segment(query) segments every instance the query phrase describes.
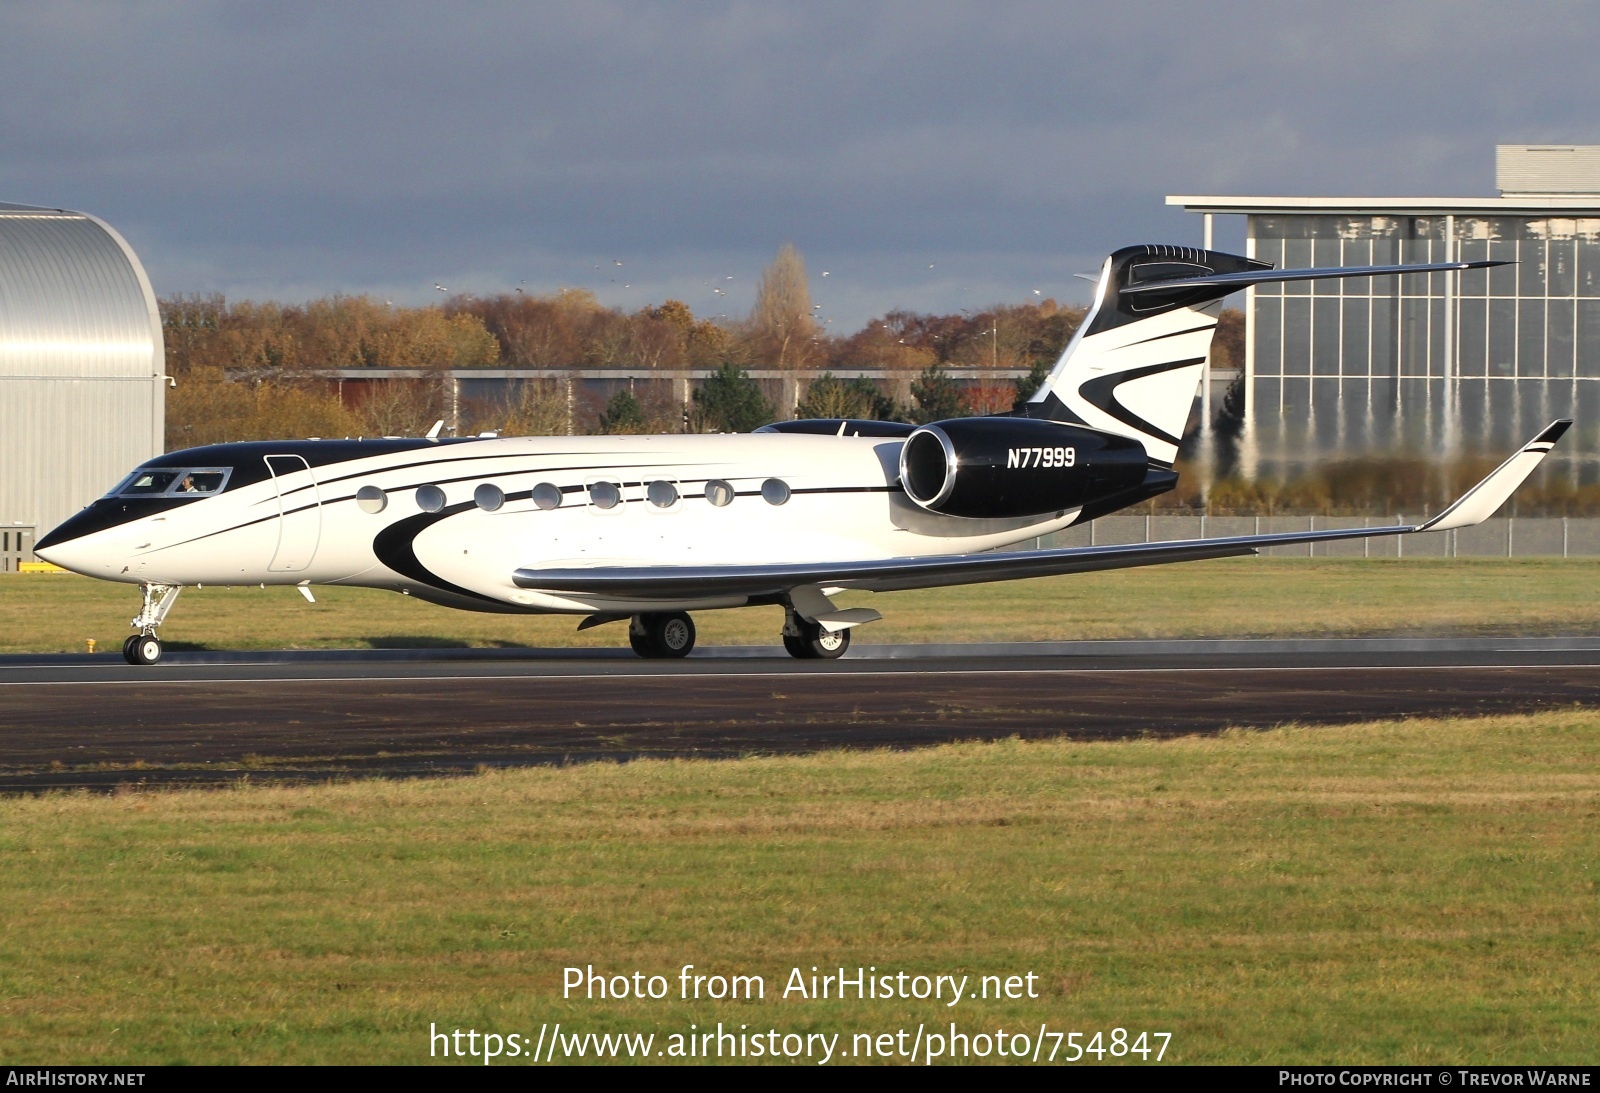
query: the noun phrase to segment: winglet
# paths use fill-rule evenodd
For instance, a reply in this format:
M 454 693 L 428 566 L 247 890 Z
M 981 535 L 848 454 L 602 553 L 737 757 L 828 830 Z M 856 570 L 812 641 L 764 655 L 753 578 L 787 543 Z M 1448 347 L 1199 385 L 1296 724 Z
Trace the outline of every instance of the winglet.
M 1416 527 L 1414 531 L 1442 531 L 1475 525 L 1492 515 L 1526 479 L 1572 424 L 1571 419 L 1561 419 L 1552 423 L 1499 467 L 1433 519 Z

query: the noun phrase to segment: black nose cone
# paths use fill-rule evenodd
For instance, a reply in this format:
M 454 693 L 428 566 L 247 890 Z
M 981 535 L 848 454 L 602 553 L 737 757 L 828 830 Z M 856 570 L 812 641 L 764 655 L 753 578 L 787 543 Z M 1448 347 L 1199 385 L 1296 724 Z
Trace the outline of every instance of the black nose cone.
M 171 507 L 160 501 L 132 500 L 106 498 L 97 501 L 57 526 L 35 544 L 35 553 L 148 515 L 154 508 Z

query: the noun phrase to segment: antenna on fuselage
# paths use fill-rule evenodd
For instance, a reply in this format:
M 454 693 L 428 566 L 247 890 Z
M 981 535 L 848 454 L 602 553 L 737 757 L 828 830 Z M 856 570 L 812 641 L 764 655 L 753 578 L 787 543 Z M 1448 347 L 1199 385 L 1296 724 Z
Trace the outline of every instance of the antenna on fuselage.
M 445 423 L 444 419 L 439 419 L 424 436 L 428 439 L 435 439 L 439 438 Z

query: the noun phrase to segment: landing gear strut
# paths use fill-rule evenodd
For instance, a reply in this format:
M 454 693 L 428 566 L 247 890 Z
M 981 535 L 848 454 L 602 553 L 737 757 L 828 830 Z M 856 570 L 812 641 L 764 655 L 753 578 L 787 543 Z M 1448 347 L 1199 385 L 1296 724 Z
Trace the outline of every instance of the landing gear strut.
M 143 605 L 139 615 L 130 623 L 139 631 L 125 640 L 123 654 L 128 663 L 136 665 L 149 665 L 157 663 L 162 656 L 163 646 L 156 633 L 181 591 L 181 586 L 148 583 L 141 585 Z
M 648 658 L 679 658 L 687 656 L 694 646 L 696 634 L 694 625 L 689 615 L 682 612 L 640 614 L 632 617 L 629 630 L 630 645 L 638 655 Z
M 798 659 L 836 659 L 842 656 L 850 645 L 850 632 L 848 628 L 830 632 L 819 623 L 807 620 L 791 610 L 787 614 L 782 637 L 784 646 L 790 655 Z

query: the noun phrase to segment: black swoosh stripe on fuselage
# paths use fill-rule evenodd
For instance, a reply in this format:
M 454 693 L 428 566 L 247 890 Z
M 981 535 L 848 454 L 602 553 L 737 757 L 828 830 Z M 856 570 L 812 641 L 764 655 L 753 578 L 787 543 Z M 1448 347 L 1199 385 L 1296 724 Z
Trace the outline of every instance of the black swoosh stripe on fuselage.
M 415 539 L 425 530 L 451 517 L 475 508 L 475 502 L 466 502 L 450 506 L 436 513 L 423 513 L 397 521 L 379 532 L 373 543 L 374 554 L 380 562 L 393 571 L 437 590 L 444 591 L 486 603 L 501 605 L 501 601 L 455 584 L 430 571 L 415 555 Z M 836 487 L 792 491 L 810 493 L 891 492 L 899 487 Z M 646 499 L 636 498 L 621 503 L 641 503 Z M 531 496 L 531 491 L 515 499 Z M 759 496 L 759 491 L 753 491 L 749 496 Z M 579 511 L 576 507 L 567 511 Z
M 437 590 L 447 592 L 477 601 L 499 605 L 501 601 L 455 584 L 435 574 L 420 562 L 414 551 L 415 537 L 432 525 L 459 513 L 475 507 L 475 503 L 467 502 L 448 507 L 436 513 L 422 513 L 397 521 L 380 531 L 374 538 L 373 550 L 379 561 L 393 571 Z

